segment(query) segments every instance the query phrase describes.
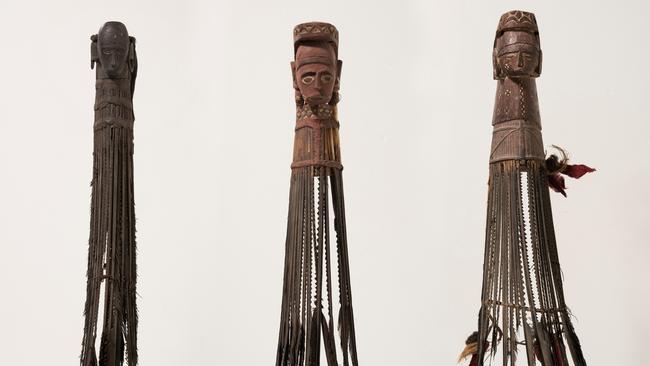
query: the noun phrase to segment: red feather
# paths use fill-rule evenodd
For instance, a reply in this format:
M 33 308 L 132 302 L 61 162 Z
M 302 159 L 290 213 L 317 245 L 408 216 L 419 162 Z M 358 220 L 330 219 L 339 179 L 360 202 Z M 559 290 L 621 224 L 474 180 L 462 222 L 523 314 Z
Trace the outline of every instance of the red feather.
M 551 189 L 562 194 L 565 198 L 567 196 L 565 191 L 566 189 L 564 177 L 560 174 L 566 175 L 575 179 L 579 179 L 584 175 L 595 171 L 596 170 L 588 166 L 582 164 L 572 165 L 567 164 L 564 169 L 559 172 L 554 173 L 549 175 L 549 179 L 548 183 Z
M 592 168 L 582 164 L 571 165 L 567 164 L 568 158 L 565 151 L 561 148 L 553 145 L 561 154 L 561 158 L 554 154 L 550 155 L 545 161 L 546 168 L 549 173 L 548 183 L 550 188 L 566 197 L 566 188 L 564 180 L 561 174 L 577 179 L 588 173 L 596 171 Z
M 554 348 L 554 355 L 555 361 L 557 366 L 565 366 L 564 363 L 562 354 L 560 341 L 556 338 L 555 337 Z
M 585 165 L 579 164 L 575 165 L 567 165 L 565 169 L 561 173 L 564 174 L 570 177 L 577 179 L 588 173 L 593 172 L 596 170 L 592 168 Z
M 478 354 L 474 354 L 472 357 L 468 366 L 478 366 Z
M 565 198 L 567 196 L 565 190 L 566 188 L 564 178 L 559 173 L 556 173 L 549 175 L 548 180 L 549 187 L 556 192 L 557 192 L 561 193 Z

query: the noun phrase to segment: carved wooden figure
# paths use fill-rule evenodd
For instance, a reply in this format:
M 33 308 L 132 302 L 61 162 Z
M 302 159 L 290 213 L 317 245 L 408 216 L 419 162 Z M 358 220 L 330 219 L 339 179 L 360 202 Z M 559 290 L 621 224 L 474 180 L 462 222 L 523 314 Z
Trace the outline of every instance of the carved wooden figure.
M 321 339 L 328 365 L 358 365 L 352 304 L 341 164 L 336 106 L 339 100 L 338 91 L 342 63 L 338 59 L 338 30 L 329 23 L 303 23 L 294 28 L 294 41 L 295 61 L 291 63 L 295 89 L 297 111 L 291 181 L 280 328 L 276 362 L 276 366 L 320 365 Z M 333 215 L 335 236 L 331 236 L 330 227 Z M 337 292 L 339 305 L 336 310 L 334 304 Z
M 461 357 L 472 357 L 470 365 L 483 365 L 487 351 L 495 357 L 501 344 L 503 365 L 515 365 L 517 357 L 524 358 L 529 366 L 539 363 L 545 366 L 569 366 L 569 357 L 574 365 L 582 366 L 586 363 L 565 301 L 551 210 L 549 191 L 550 180 L 562 173 L 575 177 L 594 170 L 584 166 L 569 166 L 564 158 L 562 167 L 558 166 L 556 156 L 546 159 L 542 139 L 540 118 L 535 80 L 541 73 L 542 57 L 537 24 L 534 14 L 521 11 L 512 11 L 503 15 L 499 22 L 494 45 L 494 77 L 497 81 L 496 101 L 493 118 L 493 135 L 490 157 L 488 205 L 482 293 L 477 332 L 468 338 L 466 348 Z M 520 345 L 525 347 L 526 353 L 516 353 Z M 572 175 L 571 170 L 581 170 L 580 174 Z
M 125 358 L 130 366 L 137 365 L 137 328 L 138 316 L 136 306 L 136 253 L 133 175 L 133 129 L 134 117 L 132 101 L 137 70 L 137 59 L 135 49 L 135 38 L 129 36 L 126 27 L 121 22 L 106 22 L 96 35 L 91 36 L 91 67 L 96 66 L 96 97 L 95 102 L 93 168 L 91 210 L 84 334 L 82 343 L 81 366 L 119 366 L 124 364 Z M 100 313 L 103 318 L 99 356 L 95 349 Z

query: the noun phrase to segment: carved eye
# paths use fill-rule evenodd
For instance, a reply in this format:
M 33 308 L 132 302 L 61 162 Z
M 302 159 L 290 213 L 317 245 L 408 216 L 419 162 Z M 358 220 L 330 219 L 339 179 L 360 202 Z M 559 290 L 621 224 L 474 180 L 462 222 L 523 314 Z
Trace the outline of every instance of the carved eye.
M 327 75 L 322 75 L 321 78 L 322 82 L 327 83 L 329 83 L 333 81 L 333 79 L 332 75 L 326 74 Z
M 313 77 L 315 76 L 307 75 L 309 76 L 304 76 L 301 81 L 302 81 L 303 84 L 309 84 L 313 82 L 315 78 Z
M 108 49 L 104 49 L 103 52 L 104 55 L 109 55 L 113 52 L 112 51 Z

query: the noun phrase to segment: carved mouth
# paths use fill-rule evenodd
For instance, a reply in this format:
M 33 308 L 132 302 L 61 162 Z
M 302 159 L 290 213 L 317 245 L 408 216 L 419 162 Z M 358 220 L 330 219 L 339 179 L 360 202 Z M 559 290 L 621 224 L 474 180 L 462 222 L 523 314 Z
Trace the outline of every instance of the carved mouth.
M 532 73 L 524 69 L 510 69 L 507 74 L 508 74 L 511 76 L 532 76 Z
M 105 72 L 110 76 L 115 76 L 120 73 L 120 72 L 122 68 L 117 66 L 109 66 L 105 68 Z
M 312 104 L 321 104 L 326 102 L 325 97 L 322 95 L 318 95 L 316 96 L 311 96 L 306 98 L 307 103 Z

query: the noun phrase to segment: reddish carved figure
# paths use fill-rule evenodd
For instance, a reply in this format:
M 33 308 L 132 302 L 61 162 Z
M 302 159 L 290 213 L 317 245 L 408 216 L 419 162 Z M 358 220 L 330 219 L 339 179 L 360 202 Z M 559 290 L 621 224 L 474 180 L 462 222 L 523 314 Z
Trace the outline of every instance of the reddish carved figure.
M 294 41 L 295 61 L 291 63 L 293 76 L 297 110 L 291 182 L 280 327 L 276 366 L 311 366 L 320 364 L 322 343 L 328 366 L 343 365 L 358 365 L 352 304 L 341 163 L 336 109 L 342 61 L 338 60 L 338 31 L 332 24 L 313 22 L 298 25 L 294 29 Z M 336 233 L 332 237 L 330 228 L 332 224 Z

